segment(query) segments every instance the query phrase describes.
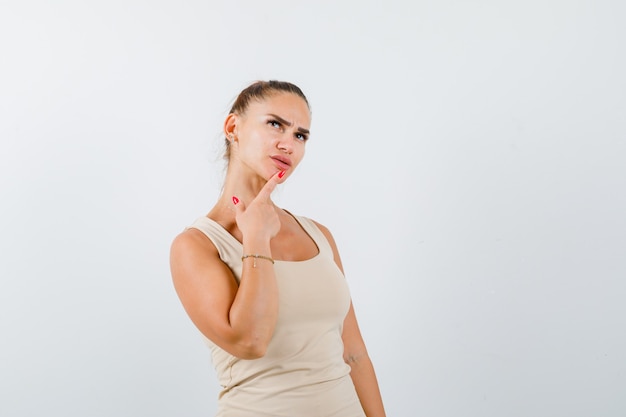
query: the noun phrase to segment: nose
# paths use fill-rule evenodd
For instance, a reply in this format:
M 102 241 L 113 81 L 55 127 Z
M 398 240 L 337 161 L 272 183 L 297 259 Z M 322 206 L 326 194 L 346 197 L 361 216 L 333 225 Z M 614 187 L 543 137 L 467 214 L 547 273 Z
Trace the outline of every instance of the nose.
M 277 148 L 282 151 L 290 155 L 293 151 L 293 143 L 295 139 L 288 134 L 285 134 L 280 137 L 277 144 Z

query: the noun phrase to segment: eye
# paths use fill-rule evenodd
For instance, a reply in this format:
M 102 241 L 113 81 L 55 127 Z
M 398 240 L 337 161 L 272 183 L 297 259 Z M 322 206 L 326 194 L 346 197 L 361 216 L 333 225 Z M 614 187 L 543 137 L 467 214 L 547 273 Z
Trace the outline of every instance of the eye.
M 279 122 L 275 120 L 271 119 L 269 120 L 268 120 L 267 124 L 275 128 L 280 128 L 282 126 L 280 122 Z
M 304 141 L 308 140 L 308 135 L 301 133 L 296 133 L 295 135 L 298 140 Z

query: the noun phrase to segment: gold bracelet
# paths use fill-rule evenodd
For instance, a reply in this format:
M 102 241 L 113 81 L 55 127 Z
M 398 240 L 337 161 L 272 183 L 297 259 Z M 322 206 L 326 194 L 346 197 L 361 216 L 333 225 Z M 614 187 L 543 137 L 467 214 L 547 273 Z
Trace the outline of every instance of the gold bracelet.
M 253 263 L 253 268 L 256 268 L 256 261 L 258 258 L 267 260 L 274 264 L 274 260 L 270 257 L 268 257 L 263 255 L 255 254 L 246 254 L 248 255 L 243 255 L 241 259 L 243 263 L 243 260 L 249 257 L 250 257 L 254 258 Z

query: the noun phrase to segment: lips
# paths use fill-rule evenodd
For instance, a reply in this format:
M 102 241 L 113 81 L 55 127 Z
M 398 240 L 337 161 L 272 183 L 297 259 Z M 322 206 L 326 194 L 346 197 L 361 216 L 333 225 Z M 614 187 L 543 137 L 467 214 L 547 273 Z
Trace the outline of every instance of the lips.
M 287 157 L 280 155 L 275 155 L 271 156 L 271 158 L 274 162 L 277 167 L 282 170 L 285 170 L 290 168 L 292 164 L 290 159 Z

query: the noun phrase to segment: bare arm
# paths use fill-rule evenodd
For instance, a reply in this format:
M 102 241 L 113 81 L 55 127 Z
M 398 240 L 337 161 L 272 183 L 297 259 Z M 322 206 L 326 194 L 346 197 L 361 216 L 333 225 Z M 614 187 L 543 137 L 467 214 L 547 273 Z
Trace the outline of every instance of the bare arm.
M 344 361 L 351 366 L 351 376 L 359 399 L 367 417 L 385 417 L 386 415 L 377 379 L 372 362 L 369 356 L 359 328 L 354 309 L 351 302 L 349 311 L 344 321 L 343 332 L 342 337 L 344 345 Z M 332 247 L 335 261 L 340 269 L 343 271 L 341 260 L 334 240 L 330 232 L 324 226 L 317 224 L 325 235 Z
M 200 230 L 188 229 L 176 237 L 171 246 L 170 263 L 173 282 L 178 295 L 188 315 L 199 330 L 214 343 L 234 356 L 245 359 L 253 359 L 263 356 L 271 339 L 278 316 L 278 292 L 273 265 L 270 261 L 258 259 L 254 268 L 252 258 L 244 260 L 241 279 L 238 284 L 230 269 L 222 261 L 213 243 Z M 280 223 L 271 203 L 269 197 L 276 184 L 276 178 L 272 177 L 254 200 L 245 209 L 242 202 L 236 204 L 236 214 L 237 224 L 243 236 L 243 249 L 246 254 L 250 253 L 271 256 L 270 241 L 279 230 Z
M 344 360 L 351 366 L 351 376 L 361 403 L 367 417 L 385 417 L 385 412 L 377 380 L 372 362 L 368 354 L 358 326 L 355 313 L 351 304 L 349 312 L 344 322 L 343 336 L 344 346 Z

